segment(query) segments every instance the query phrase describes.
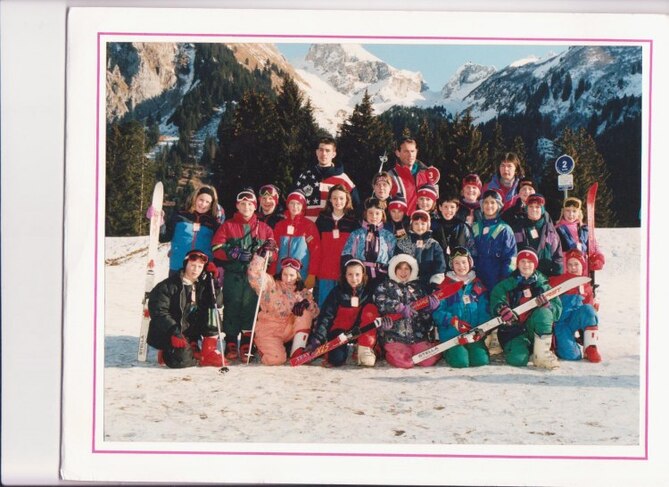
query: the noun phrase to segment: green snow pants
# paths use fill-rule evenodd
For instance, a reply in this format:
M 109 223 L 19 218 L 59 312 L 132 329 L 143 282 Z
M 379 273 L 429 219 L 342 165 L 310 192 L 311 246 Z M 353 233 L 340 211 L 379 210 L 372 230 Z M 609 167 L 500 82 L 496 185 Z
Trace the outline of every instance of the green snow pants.
M 224 299 L 224 307 L 223 330 L 226 336 L 226 342 L 236 342 L 238 334 L 243 331 L 251 331 L 258 297 L 254 290 L 250 286 L 246 273 L 231 272 L 226 271 L 224 275 L 223 295 Z
M 444 354 L 445 361 L 452 367 L 457 368 L 463 368 L 471 366 L 481 366 L 489 364 L 489 354 L 483 339 L 480 341 L 465 345 L 459 345 L 448 350 Z

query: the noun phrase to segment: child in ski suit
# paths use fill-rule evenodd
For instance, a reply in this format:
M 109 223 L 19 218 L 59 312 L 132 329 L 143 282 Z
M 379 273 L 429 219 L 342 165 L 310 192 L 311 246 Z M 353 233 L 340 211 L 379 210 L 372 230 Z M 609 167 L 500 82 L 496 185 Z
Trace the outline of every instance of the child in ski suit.
M 286 218 L 278 223 L 274 229 L 274 235 L 279 247 L 278 258 L 269 269 L 273 275 L 281 272 L 281 260 L 286 257 L 297 258 L 302 264 L 301 275 L 307 289 L 313 289 L 320 260 L 320 236 L 316 224 L 305 216 L 307 204 L 306 198 L 301 191 L 297 190 L 290 193 L 285 200 L 288 208 L 285 213 Z
M 445 256 L 450 255 L 453 248 L 458 247 L 464 247 L 471 251 L 474 245 L 472 230 L 470 226 L 458 216 L 458 209 L 460 205 L 459 198 L 454 194 L 447 194 L 439 200 L 438 208 L 440 213 L 438 218 L 432 220 L 431 224 L 432 230 L 432 235 L 437 241 L 443 249 Z
M 437 210 L 438 190 L 433 184 L 424 184 L 418 188 L 417 195 L 417 201 L 416 208 L 427 212 L 431 218 L 435 218 L 438 214 Z
M 366 268 L 366 275 L 372 280 L 387 275 L 387 265 L 394 252 L 396 241 L 395 236 L 383 227 L 386 207 L 384 203 L 375 198 L 368 198 L 364 205 L 364 220 L 361 227 L 350 234 L 343 249 L 341 259 L 342 265 L 352 259 L 357 259 L 363 262 Z
M 146 343 L 159 350 L 159 361 L 171 368 L 180 368 L 198 365 L 205 366 L 223 366 L 223 360 L 217 348 L 217 327 L 212 325 L 209 319 L 209 312 L 215 306 L 212 288 L 212 280 L 209 273 L 206 269 L 215 272 L 213 265 L 207 268 L 207 264 L 211 264 L 206 254 L 198 250 L 191 250 L 184 256 L 181 272 L 170 276 L 156 285 L 150 293 L 148 306 L 151 319 Z M 201 338 L 202 342 L 201 350 L 197 344 Z
M 342 277 L 337 285 L 329 294 L 323 306 L 313 327 L 304 352 L 313 352 L 317 347 L 330 340 L 342 333 L 366 325 L 378 317 L 378 311 L 372 300 L 372 296 L 367 286 L 366 266 L 359 259 L 352 259 L 344 264 Z M 375 364 L 376 358 L 373 348 L 376 342 L 376 328 L 363 334 L 357 338 L 357 365 L 371 366 Z M 348 351 L 348 346 L 341 346 L 328 352 L 326 359 L 328 364 L 332 366 L 341 366 L 346 362 Z
M 480 199 L 482 192 L 482 183 L 480 177 L 476 174 L 469 174 L 462 179 L 461 199 L 458 210 L 457 217 L 466 223 L 471 226 L 476 219 L 480 219 Z
M 564 263 L 566 267 L 566 251 L 574 249 L 580 250 L 586 258 L 585 265 L 585 276 L 590 271 L 597 271 L 603 268 L 605 261 L 604 255 L 597 249 L 590 249 L 588 246 L 588 238 L 589 230 L 587 225 L 583 224 L 583 218 L 582 201 L 574 197 L 568 197 L 564 202 L 560 217 L 555 227 L 560 239 L 562 249 L 565 254 Z
M 221 214 L 215 187 L 204 185 L 195 190 L 189 199 L 184 209 L 173 213 L 171 217 L 161 229 L 159 237 L 159 242 L 170 242 L 169 263 L 170 275 L 179 273 L 182 269 L 182 263 L 185 256 L 190 250 L 197 249 L 205 253 L 209 259 L 213 258 L 211 247 L 211 241 L 214 234 L 225 217 Z M 146 216 L 150 218 L 153 213 L 153 209 L 151 206 Z
M 511 274 L 515 267 L 515 259 L 517 248 L 513 232 L 507 224 L 501 220 L 499 214 L 503 205 L 501 196 L 495 189 L 484 192 L 481 202 L 482 212 L 482 219 L 475 221 L 472 227 L 474 242 L 472 253 L 477 274 L 487 289 L 492 289 L 497 283 Z
M 395 253 L 401 253 L 408 254 L 414 257 L 418 263 L 418 270 L 417 275 L 422 285 L 427 288 L 435 286 L 443 282 L 446 270 L 446 265 L 443 250 L 437 241 L 431 236 L 430 225 L 430 217 L 429 213 L 423 210 L 417 209 L 411 214 L 411 229 L 407 237 L 398 240 L 396 246 Z
M 490 308 L 506 322 L 497 328 L 499 341 L 503 349 L 507 363 L 516 366 L 526 366 L 530 360 L 539 368 L 553 369 L 559 367 L 559 362 L 551 350 L 553 324 L 561 317 L 562 303 L 558 298 L 547 301 L 541 306 L 519 316 L 515 315 L 514 308 L 550 289 L 548 279 L 537 269 L 539 261 L 535 251 L 528 247 L 518 251 L 518 269 L 494 287 L 490 296 Z M 530 358 L 530 348 L 534 351 Z
M 259 195 L 260 199 L 257 213 L 259 221 L 263 222 L 270 226 L 273 230 L 277 223 L 286 217 L 280 205 L 280 193 L 277 187 L 272 184 L 268 184 L 261 187 L 259 191 Z
M 471 328 L 479 325 L 491 319 L 488 309 L 488 292 L 473 269 L 473 260 L 468 250 L 463 247 L 455 247 L 451 253 L 449 260 L 450 269 L 445 278 L 454 282 L 461 281 L 465 284 L 457 293 L 443 300 L 433 315 L 439 334 L 439 341 L 444 342 L 455 337 Z M 464 345 L 458 345 L 445 351 L 444 356 L 445 360 L 451 367 L 458 368 L 489 365 L 489 354 L 484 339 Z
M 597 313 L 598 305 L 594 297 L 593 289 L 590 282 L 562 294 L 560 298 L 563 310 L 559 320 L 555 322 L 554 331 L 556 346 L 555 350 L 558 357 L 567 360 L 578 360 L 584 358 L 595 364 L 602 361 L 597 345 L 599 320 Z M 566 271 L 563 275 L 551 277 L 549 281 L 551 286 L 556 286 L 571 278 L 586 275 L 586 258 L 584 253 L 577 249 L 573 249 L 565 252 Z M 583 339 L 583 351 L 582 353 L 574 335 L 579 331 Z
M 538 270 L 547 277 L 559 275 L 563 272 L 563 260 L 562 249 L 559 237 L 545 210 L 545 200 L 543 196 L 537 193 L 529 196 L 527 200 L 527 217 L 522 225 L 515 233 L 515 239 L 518 247 L 533 247 L 539 258 Z
M 412 356 L 430 348 L 429 334 L 432 327 L 432 311 L 439 306 L 439 301 L 435 296 L 430 296 L 428 306 L 422 310 L 416 311 L 410 307 L 413 302 L 429 294 L 429 289 L 418 280 L 418 263 L 413 256 L 406 254 L 397 254 L 390 260 L 388 270 L 388 277 L 376 286 L 373 293 L 373 300 L 381 315 L 401 313 L 403 317 L 393 321 L 389 316 L 381 317 L 381 325 L 379 329 L 379 339 L 384 351 L 386 361 L 392 366 L 402 368 L 410 368 L 414 366 Z M 439 359 L 439 354 L 422 361 L 417 365 L 424 366 L 433 366 Z
M 509 224 L 514 232 L 518 231 L 526 220 L 527 216 L 527 198 L 536 193 L 533 180 L 526 178 L 522 178 L 519 182 L 518 194 L 512 198 L 509 207 L 504 210 L 501 214 L 501 218 L 507 223 Z M 545 214 L 548 218 L 548 213 Z
M 313 320 L 318 314 L 318 307 L 314 301 L 312 293 L 305 289 L 300 274 L 301 264 L 299 260 L 289 257 L 282 260 L 281 275 L 275 278 L 263 271 L 265 252 L 272 249 L 265 248 L 254 256 L 248 268 L 248 279 L 253 290 L 261 296 L 260 309 L 256 325 L 254 342 L 259 351 L 262 365 L 280 365 L 286 362 L 287 357 L 285 344 L 292 341 L 291 356 L 300 354 L 305 345 Z
M 257 296 L 250 286 L 247 276 L 248 267 L 254 253 L 268 240 L 273 238 L 272 229 L 266 224 L 259 221 L 255 210 L 258 203 L 252 189 L 245 189 L 238 194 L 236 200 L 237 211 L 232 218 L 219 227 L 212 240 L 212 249 L 216 263 L 224 268 L 224 280 L 223 293 L 225 308 L 223 323 L 226 345 L 226 360 L 233 361 L 250 353 L 250 338 L 257 301 Z M 241 337 L 239 350 L 236 343 L 240 332 Z
M 347 189 L 341 185 L 335 185 L 330 188 L 326 207 L 316 219 L 316 224 L 320 237 L 320 259 L 316 276 L 318 280 L 318 304 L 321 308 L 328 294 L 335 286 L 341 275 L 341 269 L 340 258 L 345 244 L 351 232 L 358 229 L 360 225 L 354 213 L 351 196 Z

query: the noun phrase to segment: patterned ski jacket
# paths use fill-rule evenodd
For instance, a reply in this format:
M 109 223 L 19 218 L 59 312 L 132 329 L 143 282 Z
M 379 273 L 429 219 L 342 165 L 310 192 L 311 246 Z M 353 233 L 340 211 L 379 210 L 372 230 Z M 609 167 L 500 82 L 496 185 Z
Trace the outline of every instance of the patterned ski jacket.
M 515 232 L 515 237 L 518 249 L 524 246 L 531 246 L 537 253 L 539 260 L 538 270 L 546 276 L 554 276 L 562 274 L 563 270 L 563 254 L 559 236 L 555 228 L 551 222 L 547 220 L 544 213 L 539 220 L 533 221 L 526 218 L 521 228 Z
M 292 219 L 290 214 L 286 211 L 286 218 L 280 221 L 276 226 L 274 230 L 274 235 L 279 248 L 277 259 L 270 265 L 270 273 L 274 275 L 281 271 L 281 267 L 280 262 L 283 258 L 290 257 L 297 259 L 302 263 L 301 275 L 303 280 L 310 274 L 317 275 L 320 261 L 320 238 L 316 224 L 301 214 Z
M 187 252 L 194 249 L 202 251 L 211 259 L 213 256 L 211 248 L 211 242 L 214 234 L 219 226 L 219 222 L 209 214 L 203 214 L 182 210 L 173 213 L 171 217 L 161 229 L 159 237 L 159 242 L 171 242 L 169 257 L 169 268 L 173 271 L 180 270 L 183 266 L 183 260 Z
M 474 271 L 470 271 L 464 280 L 465 285 L 455 294 L 441 301 L 440 306 L 433 312 L 433 317 L 438 329 L 440 341 L 445 341 L 458 335 L 458 331 L 451 323 L 451 319 L 455 318 L 465 321 L 473 327 L 488 321 L 491 317 L 488 308 L 488 292 L 480 279 L 476 277 Z M 454 272 L 449 270 L 446 279 L 451 282 L 459 281 Z
M 360 227 L 358 220 L 352 215 L 345 215 L 340 219 L 336 221 L 332 216 L 322 212 L 317 219 L 316 224 L 320 237 L 321 250 L 317 276 L 319 279 L 338 280 L 341 274 L 341 257 L 344 247 L 349 236 L 352 232 Z
M 315 221 L 320 213 L 325 207 L 329 191 L 331 187 L 337 184 L 341 184 L 350 192 L 354 208 L 359 208 L 360 204 L 360 199 L 355 184 L 344 171 L 342 165 L 335 165 L 327 167 L 321 167 L 318 163 L 298 176 L 293 189 L 299 189 L 305 194 L 307 201 L 306 215 L 311 221 Z
M 481 192 L 482 194 L 489 189 L 495 189 L 502 195 L 502 199 L 504 203 L 503 211 L 509 208 L 512 203 L 513 197 L 518 194 L 518 185 L 520 180 L 517 176 L 510 187 L 507 187 L 501 184 L 498 173 L 495 173 L 490 181 L 484 185 Z
M 284 284 L 280 279 L 276 280 L 270 274 L 266 273 L 264 277 L 263 290 L 258 318 L 258 322 L 265 321 L 272 321 L 286 323 L 292 316 L 292 309 L 295 304 L 306 299 L 309 303 L 308 309 L 314 316 L 318 315 L 318 307 L 314 300 L 311 292 L 306 289 L 299 291 Z M 251 288 L 258 294 L 260 292 L 264 261 L 261 257 L 255 254 L 248 268 L 247 274 Z
M 432 236 L 432 232 L 428 231 L 421 235 L 418 235 L 410 230 L 408 236 L 397 240 L 395 254 L 405 253 L 412 256 L 418 261 L 418 278 L 424 286 L 431 284 L 440 284 L 444 279 L 445 273 L 447 269 L 443 250 L 437 241 Z
M 514 269 L 516 264 L 515 259 L 517 252 L 516 242 L 511 228 L 498 217 L 476 221 L 472 227 L 474 242 L 472 254 L 477 274 L 487 289 L 491 289 L 500 281 L 509 276 Z
M 443 250 L 445 255 L 450 255 L 452 249 L 458 246 L 467 248 L 471 252 L 473 251 L 474 243 L 472 227 L 456 216 L 450 220 L 446 220 L 442 217 L 432 220 L 432 237 L 439 243 Z
M 365 222 L 363 222 L 361 227 L 351 232 L 344 246 L 340 260 L 342 268 L 348 260 L 354 258 L 360 260 L 365 264 L 369 278 L 375 278 L 380 274 L 385 275 L 387 272 L 387 265 L 394 252 L 396 241 L 395 236 L 390 232 L 384 228 L 374 228 Z
M 266 224 L 259 221 L 256 214 L 252 215 L 249 220 L 245 220 L 239 212 L 236 212 L 232 219 L 228 219 L 218 228 L 212 240 L 212 250 L 216 264 L 221 266 L 228 272 L 246 273 L 248 266 L 248 262 L 242 262 L 229 257 L 229 252 L 236 247 L 246 252 L 255 253 L 266 240 L 274 237 L 272 229 Z

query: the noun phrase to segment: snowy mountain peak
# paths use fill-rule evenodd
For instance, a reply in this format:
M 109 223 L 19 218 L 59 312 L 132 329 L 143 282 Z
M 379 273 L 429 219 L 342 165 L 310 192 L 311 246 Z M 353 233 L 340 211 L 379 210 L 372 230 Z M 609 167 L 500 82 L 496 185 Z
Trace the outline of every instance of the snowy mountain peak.
M 511 68 L 523 66 L 528 64 L 532 64 L 536 63 L 540 61 L 540 58 L 536 56 L 532 55 L 525 58 L 520 59 L 509 64 L 509 67 L 513 67 Z
M 467 62 L 457 69 L 455 73 L 443 87 L 441 93 L 442 97 L 446 99 L 450 98 L 454 96 L 461 99 L 463 98 L 486 79 L 496 72 L 495 66 L 485 66 L 469 62 Z

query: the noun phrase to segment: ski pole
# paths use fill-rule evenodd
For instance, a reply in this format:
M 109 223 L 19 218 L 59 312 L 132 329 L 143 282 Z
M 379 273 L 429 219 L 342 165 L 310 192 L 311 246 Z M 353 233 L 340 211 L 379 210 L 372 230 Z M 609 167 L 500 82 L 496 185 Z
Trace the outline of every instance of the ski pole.
M 214 319 L 216 323 L 218 335 L 219 350 L 222 358 L 222 362 L 223 366 L 219 369 L 219 373 L 225 373 L 229 371 L 228 367 L 225 366 L 225 359 L 223 343 L 223 335 L 221 327 L 221 318 L 217 304 L 214 280 L 214 276 L 210 274 L 210 282 L 212 295 L 213 313 L 215 315 Z
M 255 312 L 249 345 L 249 350 L 248 350 L 246 363 L 247 365 L 250 363 L 250 359 L 252 355 L 252 349 L 255 330 L 257 322 L 262 295 L 264 288 L 266 273 L 271 253 L 269 250 L 266 254 L 262 272 L 260 278 L 260 288 L 258 294 L 258 299 Z

